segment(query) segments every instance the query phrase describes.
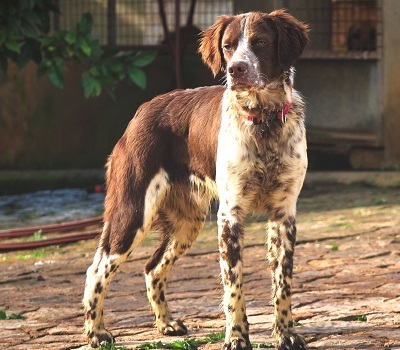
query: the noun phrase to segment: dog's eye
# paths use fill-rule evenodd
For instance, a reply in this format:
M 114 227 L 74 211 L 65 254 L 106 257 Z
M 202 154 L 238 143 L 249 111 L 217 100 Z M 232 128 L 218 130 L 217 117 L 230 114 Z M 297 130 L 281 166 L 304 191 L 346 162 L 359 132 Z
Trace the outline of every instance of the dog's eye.
M 255 46 L 261 47 L 266 45 L 268 43 L 264 40 L 257 40 L 254 45 Z
M 223 47 L 224 50 L 228 51 L 232 50 L 232 46 L 229 44 L 224 44 Z

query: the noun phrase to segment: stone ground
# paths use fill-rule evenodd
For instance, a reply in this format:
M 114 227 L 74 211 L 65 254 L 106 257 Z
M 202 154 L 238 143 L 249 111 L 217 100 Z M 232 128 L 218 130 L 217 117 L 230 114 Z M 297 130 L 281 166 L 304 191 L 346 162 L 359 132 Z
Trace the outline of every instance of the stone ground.
M 311 349 L 400 349 L 400 188 L 387 188 L 352 186 L 316 185 L 304 189 L 298 205 L 298 243 L 296 247 L 293 310 L 298 332 L 304 335 Z M 0 321 L 0 349 L 86 349 L 81 333 L 83 317 L 81 304 L 86 268 L 90 265 L 96 243 L 92 241 L 45 249 L 40 251 L 0 254 L 0 308 L 9 308 L 8 313 L 22 313 L 27 319 Z M 177 262 L 169 279 L 168 300 L 177 318 L 184 319 L 189 330 L 189 337 L 201 337 L 224 329 L 224 317 L 220 310 L 222 288 L 220 284 L 215 219 L 210 217 L 204 230 L 189 255 Z M 153 327 L 153 320 L 146 297 L 144 280 L 142 272 L 144 264 L 154 249 L 154 232 L 122 267 L 112 283 L 105 307 L 106 324 L 117 338 L 117 343 L 133 349 L 143 342 L 165 341 L 170 342 L 175 338 L 162 338 Z M 251 339 L 252 343 L 274 343 L 271 333 L 272 309 L 270 302 L 270 275 L 265 261 L 266 249 L 264 245 L 264 217 L 250 218 L 246 230 L 245 266 L 244 270 Z M 221 349 L 222 342 L 204 345 L 202 349 Z

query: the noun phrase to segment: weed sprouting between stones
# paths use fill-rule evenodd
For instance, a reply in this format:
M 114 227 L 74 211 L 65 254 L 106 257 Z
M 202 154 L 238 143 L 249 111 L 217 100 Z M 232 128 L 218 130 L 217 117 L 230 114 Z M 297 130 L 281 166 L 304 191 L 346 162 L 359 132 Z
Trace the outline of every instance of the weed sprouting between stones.
M 6 320 L 21 319 L 25 319 L 25 317 L 20 313 L 12 313 L 9 315 L 7 315 L 7 308 L 3 308 L 5 309 L 0 310 L 0 320 Z
M 100 343 L 99 350 L 129 350 L 124 346 L 118 346 L 114 344 L 116 343 L 109 343 L 105 341 L 104 341 Z
M 158 349 L 173 349 L 192 350 L 196 350 L 202 345 L 210 343 L 215 343 L 225 339 L 225 332 L 219 332 L 215 333 L 211 333 L 203 338 L 186 338 L 182 340 L 177 340 L 173 342 L 169 343 L 165 343 L 160 341 L 151 343 L 144 343 L 138 346 L 137 345 L 137 349 L 145 350 Z M 252 343 L 253 348 L 273 348 L 273 345 L 268 343 Z
M 212 333 L 203 338 L 185 338 L 182 340 L 177 340 L 170 343 L 165 343 L 160 341 L 151 343 L 143 343 L 136 348 L 143 350 L 158 349 L 176 349 L 191 350 L 195 350 L 202 345 L 209 343 L 214 343 L 224 339 L 225 335 L 225 332 L 220 332 L 216 333 Z
M 28 241 L 38 241 L 42 239 L 42 231 L 41 229 L 37 231 L 33 233 L 34 234 L 30 237 L 29 237 Z
M 18 255 L 17 258 L 19 260 L 23 260 L 33 258 L 40 258 L 44 257 L 44 251 L 41 249 L 34 249 L 31 254 L 22 255 Z
M 333 241 L 332 241 L 328 244 L 330 244 L 332 251 L 337 251 L 339 250 L 339 246 Z
M 367 322 L 367 316 L 365 315 L 356 315 L 355 318 L 356 321 L 365 322 Z

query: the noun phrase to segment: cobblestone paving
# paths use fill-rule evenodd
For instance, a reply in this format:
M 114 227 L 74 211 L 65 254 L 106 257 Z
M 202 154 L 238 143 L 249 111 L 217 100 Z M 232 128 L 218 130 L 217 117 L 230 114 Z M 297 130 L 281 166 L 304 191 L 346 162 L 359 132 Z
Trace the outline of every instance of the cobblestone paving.
M 356 187 L 322 186 L 305 189 L 299 202 L 298 225 L 299 234 L 295 257 L 293 309 L 298 331 L 306 337 L 310 349 L 400 349 L 400 189 Z M 0 321 L 0 349 L 87 349 L 81 336 L 83 316 L 81 304 L 86 268 L 90 265 L 96 242 L 83 242 L 62 247 L 45 249 L 42 258 L 29 258 L 28 252 L 0 254 L 0 308 L 9 307 L 7 313 L 22 312 L 26 319 Z M 210 219 L 189 255 L 177 262 L 169 279 L 168 290 L 169 304 L 178 318 L 184 319 L 191 337 L 200 337 L 223 330 L 224 318 L 220 308 L 222 289 L 220 285 L 215 221 Z M 146 297 L 145 285 L 142 271 L 145 262 L 153 251 L 155 235 L 153 233 L 122 267 L 112 283 L 105 306 L 106 325 L 116 337 L 118 344 L 134 349 L 140 343 L 162 340 L 170 343 L 174 339 L 161 337 L 153 327 L 153 320 Z M 265 261 L 266 249 L 264 245 L 264 218 L 250 218 L 246 231 L 245 266 L 244 270 L 251 339 L 252 343 L 275 343 L 271 336 L 272 308 L 270 304 L 270 275 Z M 202 349 L 221 349 L 222 343 L 204 345 Z

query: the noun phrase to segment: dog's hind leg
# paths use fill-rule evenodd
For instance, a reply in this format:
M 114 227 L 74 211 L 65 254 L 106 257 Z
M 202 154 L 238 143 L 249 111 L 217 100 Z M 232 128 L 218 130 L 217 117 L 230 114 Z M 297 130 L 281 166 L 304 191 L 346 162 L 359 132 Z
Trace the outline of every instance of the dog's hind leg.
M 114 275 L 120 264 L 124 262 L 133 250 L 144 238 L 150 229 L 157 212 L 170 186 L 167 173 L 161 169 L 153 178 L 144 190 L 141 197 L 140 186 L 136 186 L 135 198 L 131 198 L 126 191 L 120 191 L 124 184 L 119 183 L 117 178 L 109 186 L 105 203 L 104 226 L 97 251 L 92 264 L 88 269 L 83 301 L 85 318 L 85 336 L 92 347 L 98 347 L 102 341 L 113 342 L 113 336 L 104 328 L 103 313 L 103 305 L 107 290 Z
M 107 254 L 100 245 L 96 253 L 92 264 L 88 269 L 86 274 L 87 276 L 83 301 L 85 318 L 84 335 L 92 347 L 98 347 L 102 341 L 110 342 L 114 342 L 113 335 L 104 328 L 103 313 L 103 305 L 105 296 L 110 283 L 119 265 L 126 260 L 126 255 L 115 254 L 111 255 Z M 107 230 L 106 226 L 103 232 Z
M 202 206 L 196 205 L 187 198 L 183 202 L 181 198 L 176 198 L 174 193 L 170 193 L 164 207 L 160 212 L 155 226 L 161 231 L 161 240 L 156 250 L 145 266 L 145 274 L 148 298 L 154 313 L 156 326 L 161 333 L 165 335 L 183 335 L 187 333 L 187 329 L 182 321 L 173 319 L 166 300 L 165 294 L 168 275 L 175 261 L 187 252 L 203 227 L 208 207 L 208 202 Z

